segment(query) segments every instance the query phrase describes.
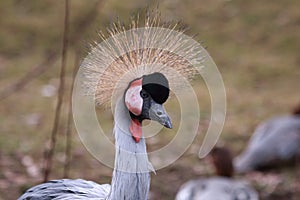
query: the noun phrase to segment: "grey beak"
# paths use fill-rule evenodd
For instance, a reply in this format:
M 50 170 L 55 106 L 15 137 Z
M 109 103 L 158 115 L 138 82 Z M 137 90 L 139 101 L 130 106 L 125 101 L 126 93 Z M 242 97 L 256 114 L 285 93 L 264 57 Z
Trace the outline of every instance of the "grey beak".
M 172 129 L 172 125 L 171 121 L 164 108 L 163 105 L 157 103 L 153 101 L 152 100 L 149 112 L 149 115 L 150 119 L 158 122 L 167 128 L 168 128 Z

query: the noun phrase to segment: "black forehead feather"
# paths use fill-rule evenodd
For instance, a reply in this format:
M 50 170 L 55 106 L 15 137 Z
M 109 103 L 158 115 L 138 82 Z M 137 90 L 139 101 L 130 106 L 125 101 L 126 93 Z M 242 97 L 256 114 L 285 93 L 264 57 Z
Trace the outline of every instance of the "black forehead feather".
M 144 75 L 142 81 L 142 88 L 149 93 L 153 100 L 160 104 L 164 103 L 168 98 L 169 96 L 169 85 L 168 81 L 164 75 L 160 73 L 156 72 L 155 73 L 147 75 Z

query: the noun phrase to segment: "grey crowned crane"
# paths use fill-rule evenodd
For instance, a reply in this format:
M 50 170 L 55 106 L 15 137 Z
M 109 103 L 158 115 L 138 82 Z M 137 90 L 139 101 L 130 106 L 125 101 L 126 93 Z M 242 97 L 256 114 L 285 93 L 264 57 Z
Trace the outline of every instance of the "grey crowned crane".
M 286 163 L 290 162 L 295 161 L 300 158 L 300 106 L 294 110 L 292 115 L 283 116 L 275 117 L 266 121 L 261 123 L 256 129 L 249 141 L 248 145 L 244 151 L 234 160 L 234 164 L 236 171 L 240 173 L 244 173 L 250 171 L 269 168 L 275 166 L 279 166 Z
M 179 191 L 176 196 L 176 200 L 238 200 L 258 200 L 258 194 L 247 182 L 243 181 L 236 180 L 232 178 L 234 171 L 232 160 L 231 152 L 227 148 L 223 147 L 215 147 L 209 155 L 215 168 L 217 176 L 209 178 L 202 178 L 189 181 L 181 186 Z
M 118 109 L 124 121 L 121 123 L 115 123 L 114 131 L 116 146 L 116 165 L 120 165 L 114 171 L 111 186 L 107 184 L 103 185 L 99 185 L 91 181 L 63 179 L 64 180 L 55 180 L 42 184 L 36 186 L 30 189 L 18 199 L 30 200 L 28 199 L 90 199 L 94 198 L 101 199 L 109 199 L 120 200 L 118 199 L 142 200 L 147 199 L 150 183 L 150 174 L 143 172 L 149 165 L 146 150 L 145 140 L 142 136 L 142 129 L 141 124 L 143 120 L 148 119 L 157 121 L 168 128 L 172 128 L 171 122 L 162 104 L 166 101 L 169 95 L 168 81 L 162 73 L 153 73 L 141 77 L 131 82 L 125 92 L 124 96 L 117 106 L 121 106 L 125 109 Z M 133 154 L 127 155 L 127 151 Z M 129 165 L 127 169 L 125 165 Z M 136 170 L 135 174 L 132 170 Z M 138 169 L 132 169 L 136 167 Z
M 157 17 L 152 18 L 148 17 L 144 28 L 138 28 L 136 20 L 132 22 L 131 30 L 125 31 L 125 27 L 116 22 L 109 32 L 111 37 L 107 39 L 103 37 L 103 41 L 95 46 L 83 61 L 81 67 L 86 81 L 82 83 L 87 95 L 94 95 L 96 103 L 102 105 L 108 105 L 111 101 L 114 108 L 114 127 L 113 131 L 115 139 L 115 165 L 111 184 L 100 185 L 94 182 L 79 179 L 75 180 L 67 179 L 55 180 L 35 186 L 27 190 L 18 200 L 72 199 L 139 200 L 147 200 L 150 183 L 150 171 L 154 170 L 148 159 L 145 140 L 142 133 L 142 121 L 148 119 L 156 121 L 168 128 L 172 128 L 171 122 L 163 106 L 169 96 L 170 88 L 182 87 L 182 82 L 178 80 L 178 75 L 187 79 L 192 78 L 197 71 L 186 59 L 190 59 L 196 63 L 203 58 L 197 58 L 195 54 L 191 54 L 193 47 L 190 43 L 179 40 L 178 35 L 172 34 L 177 25 L 170 28 L 160 24 Z M 173 53 L 180 50 L 183 56 Z

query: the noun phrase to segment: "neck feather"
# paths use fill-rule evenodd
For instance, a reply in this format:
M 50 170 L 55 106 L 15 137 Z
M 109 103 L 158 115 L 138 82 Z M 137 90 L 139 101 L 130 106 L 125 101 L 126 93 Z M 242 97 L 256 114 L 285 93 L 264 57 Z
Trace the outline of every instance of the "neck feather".
M 114 127 L 115 143 L 116 150 L 115 159 L 115 168 L 113 174 L 112 185 L 109 200 L 117 200 L 121 199 L 136 200 L 136 199 L 145 200 L 148 198 L 148 193 L 150 184 L 150 180 L 149 167 L 151 164 L 149 163 L 146 148 L 145 139 L 141 138 L 139 142 L 137 142 L 133 139 L 129 129 L 130 127 L 131 119 L 129 113 L 124 104 L 123 101 L 119 101 L 116 105 L 115 116 L 115 123 Z

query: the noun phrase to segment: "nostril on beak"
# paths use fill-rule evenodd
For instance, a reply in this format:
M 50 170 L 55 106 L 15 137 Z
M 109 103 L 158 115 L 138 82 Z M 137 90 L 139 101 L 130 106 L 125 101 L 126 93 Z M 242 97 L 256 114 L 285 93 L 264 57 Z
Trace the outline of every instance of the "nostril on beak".
M 162 113 L 163 112 L 159 111 L 157 113 L 158 116 L 162 115 Z

